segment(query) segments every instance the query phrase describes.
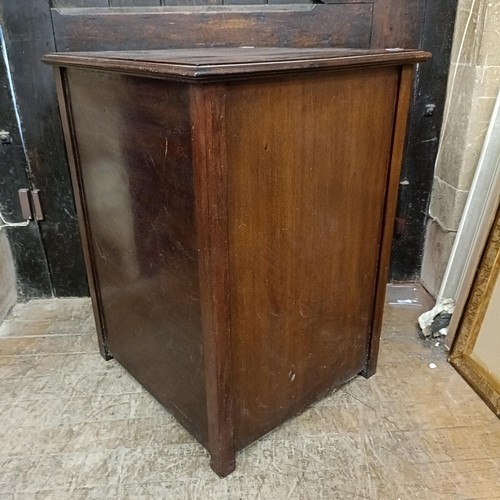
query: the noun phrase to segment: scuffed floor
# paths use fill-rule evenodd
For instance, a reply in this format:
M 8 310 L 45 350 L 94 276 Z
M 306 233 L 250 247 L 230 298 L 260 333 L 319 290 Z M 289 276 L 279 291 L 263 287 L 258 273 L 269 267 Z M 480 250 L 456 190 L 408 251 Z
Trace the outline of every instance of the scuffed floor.
M 244 450 L 238 456 L 236 472 L 221 481 L 210 469 L 208 455 L 115 361 L 105 362 L 98 354 L 90 305 L 87 299 L 33 301 L 16 307 L 0 330 L 0 499 L 152 498 L 157 499 L 384 499 L 500 499 L 500 422 L 446 361 L 445 348 L 419 338 L 415 325 L 416 317 L 431 305 L 423 290 L 401 287 L 389 289 L 384 324 L 378 371 L 371 379 L 356 378 L 324 400 Z

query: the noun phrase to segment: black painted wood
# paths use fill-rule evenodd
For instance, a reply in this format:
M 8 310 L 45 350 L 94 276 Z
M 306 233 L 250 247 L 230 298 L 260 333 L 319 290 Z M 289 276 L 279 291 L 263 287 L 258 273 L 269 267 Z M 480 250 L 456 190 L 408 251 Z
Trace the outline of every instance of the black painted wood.
M 425 20 L 420 47 L 433 53 L 433 58 L 424 65 L 418 65 L 416 71 L 415 85 L 406 145 L 406 151 L 402 167 L 401 182 L 398 204 L 396 230 L 393 246 L 390 274 L 390 281 L 417 281 L 420 275 L 427 217 L 433 179 L 434 168 L 439 142 L 446 92 L 447 79 L 457 4 L 456 0 L 436 0 L 427 3 Z M 432 104 L 436 106 L 433 116 L 425 116 L 426 105 Z
M 18 189 L 32 187 L 28 175 L 29 170 L 15 113 L 13 98 L 7 75 L 7 70 L 4 59 L 0 54 L 0 129 L 10 132 L 11 144 L 0 144 L 0 210 L 5 219 L 10 222 L 19 222 L 23 220 L 17 196 Z M 7 232 L 12 251 L 16 270 L 18 285 L 18 296 L 22 301 L 34 297 L 51 297 L 51 288 L 48 267 L 37 222 L 32 222 L 29 226 L 1 229 Z
M 55 49 L 54 45 L 49 0 L 2 0 L 0 17 L 10 58 L 14 85 L 32 176 L 33 185 L 40 190 L 45 218 L 39 225 L 43 244 L 50 271 L 53 293 L 58 296 L 82 296 L 88 293 L 74 203 L 56 99 L 52 71 L 39 60 L 47 52 Z M 34 252 L 27 241 L 26 247 L 20 246 L 18 252 Z

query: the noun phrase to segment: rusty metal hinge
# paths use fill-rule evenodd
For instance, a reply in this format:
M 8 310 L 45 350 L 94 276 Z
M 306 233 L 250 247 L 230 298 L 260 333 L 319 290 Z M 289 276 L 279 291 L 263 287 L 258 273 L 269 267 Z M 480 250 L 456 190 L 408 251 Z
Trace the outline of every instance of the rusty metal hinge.
M 38 189 L 28 190 L 30 189 L 22 188 L 24 189 L 19 189 L 18 193 L 20 202 L 22 215 L 24 220 L 34 220 L 39 221 L 44 219 L 44 217 L 40 199 L 40 190 Z

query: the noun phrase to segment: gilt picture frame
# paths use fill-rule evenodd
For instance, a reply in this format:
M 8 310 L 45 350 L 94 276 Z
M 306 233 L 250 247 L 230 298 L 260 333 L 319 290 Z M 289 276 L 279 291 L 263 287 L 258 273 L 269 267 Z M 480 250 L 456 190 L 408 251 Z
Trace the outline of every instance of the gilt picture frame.
M 450 362 L 493 411 L 500 417 L 500 320 L 500 254 L 500 209 L 497 209 L 496 217 L 487 242 L 483 256 L 476 274 L 470 294 L 460 322 L 456 337 L 449 358 Z

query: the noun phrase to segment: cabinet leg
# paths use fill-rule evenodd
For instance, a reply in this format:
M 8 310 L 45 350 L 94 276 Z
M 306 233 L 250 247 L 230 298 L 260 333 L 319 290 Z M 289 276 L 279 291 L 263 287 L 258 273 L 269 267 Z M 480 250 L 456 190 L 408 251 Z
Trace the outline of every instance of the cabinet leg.
M 113 359 L 113 355 L 112 355 L 107 347 L 104 343 L 99 342 L 99 351 L 102 358 L 106 361 Z
M 376 370 L 376 366 L 372 366 L 370 365 L 360 372 L 360 375 L 367 379 L 371 377 L 375 374 Z
M 223 456 L 223 454 L 219 454 L 216 456 L 212 455 L 210 465 L 213 471 L 221 478 L 225 477 L 234 471 L 236 466 L 235 453 L 229 456 Z

